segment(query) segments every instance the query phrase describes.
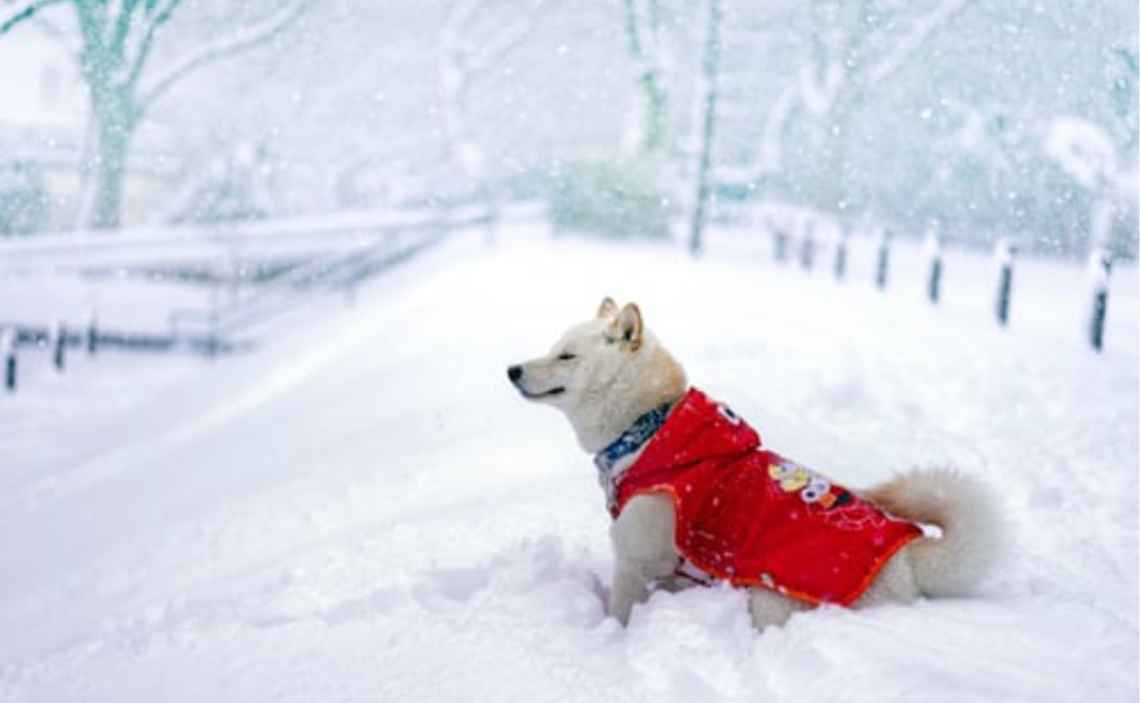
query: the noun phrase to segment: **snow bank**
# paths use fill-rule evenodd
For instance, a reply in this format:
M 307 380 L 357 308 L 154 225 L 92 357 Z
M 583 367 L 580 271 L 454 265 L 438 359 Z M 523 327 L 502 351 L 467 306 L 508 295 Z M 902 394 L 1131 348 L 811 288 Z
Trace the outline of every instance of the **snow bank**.
M 107 356 L 0 400 L 0 573 L 0 701 L 394 700 L 409 701 L 853 700 L 1011 701 L 1134 700 L 1137 692 L 1137 306 L 1135 269 L 1115 270 L 1105 353 L 1094 355 L 1080 338 L 1088 281 L 1082 267 L 1019 259 L 1010 328 L 998 329 L 990 314 L 993 269 L 986 257 L 946 250 L 942 305 L 927 305 L 921 248 L 896 243 L 888 292 L 872 288 L 873 246 L 852 240 L 848 283 L 775 266 L 755 241 L 714 232 L 702 261 L 662 247 L 547 240 L 541 233 L 506 232 L 497 251 L 457 241 L 362 291 L 355 308 L 321 305 L 297 315 L 262 352 L 212 363 Z M 870 484 L 912 465 L 953 463 L 986 479 L 1007 504 L 1018 547 L 979 598 L 856 611 L 828 609 L 797 615 L 783 628 L 752 632 L 740 593 L 718 589 L 654 595 L 625 630 L 603 615 L 601 599 L 609 580 L 608 522 L 591 468 L 562 417 L 521 402 L 504 378 L 506 365 L 543 352 L 567 324 L 589 315 L 606 294 L 640 302 L 648 323 L 685 364 L 692 380 L 745 415 L 774 447 L 852 485 Z

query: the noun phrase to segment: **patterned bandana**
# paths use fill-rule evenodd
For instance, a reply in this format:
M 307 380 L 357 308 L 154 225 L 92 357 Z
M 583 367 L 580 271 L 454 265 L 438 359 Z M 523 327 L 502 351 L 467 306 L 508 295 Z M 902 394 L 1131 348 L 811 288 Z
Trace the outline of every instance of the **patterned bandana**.
M 599 482 L 606 492 L 607 500 L 607 507 L 611 507 L 616 499 L 616 478 L 613 474 L 614 467 L 618 461 L 640 449 L 657 431 L 664 424 L 673 403 L 666 402 L 641 416 L 613 442 L 595 455 L 594 461 L 599 473 Z

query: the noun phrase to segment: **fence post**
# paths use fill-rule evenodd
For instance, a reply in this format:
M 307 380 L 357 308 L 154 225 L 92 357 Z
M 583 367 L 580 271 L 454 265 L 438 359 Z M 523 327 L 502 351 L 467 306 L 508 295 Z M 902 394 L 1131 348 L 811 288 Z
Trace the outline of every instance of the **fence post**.
M 995 259 L 999 268 L 999 276 L 995 308 L 996 319 L 1001 326 L 1008 326 L 1009 320 L 1009 312 L 1012 284 L 1013 258 L 1016 253 L 1016 247 L 1005 238 L 999 238 L 995 248 Z
M 802 268 L 806 271 L 810 271 L 813 265 L 815 244 L 814 233 L 814 225 L 808 221 L 803 227 L 803 238 L 801 244 L 800 260 Z
M 780 227 L 773 229 L 774 257 L 777 262 L 786 262 L 787 254 L 788 234 Z
M 1090 255 L 1089 266 L 1092 283 L 1092 299 L 1088 330 L 1090 343 L 1097 352 L 1103 351 L 1104 327 L 1107 308 L 1108 290 L 1112 259 L 1110 253 L 1104 249 L 1096 246 Z
M 10 392 L 15 392 L 17 385 L 17 351 L 18 333 L 15 328 L 2 328 L 0 332 L 0 353 L 4 358 L 4 367 L 5 387 Z
M 86 345 L 88 354 L 93 355 L 97 352 L 98 339 L 97 316 L 93 310 L 89 319 L 86 335 Z
M 61 320 L 58 323 L 56 330 L 53 360 L 55 368 L 61 372 L 65 369 L 65 358 L 67 342 L 67 331 L 65 322 Z
M 879 234 L 875 280 L 876 286 L 880 289 L 885 289 L 887 285 L 889 266 L 889 258 L 891 235 L 890 230 L 882 229 Z
M 219 344 L 219 309 L 218 292 L 215 286 L 210 292 L 209 299 L 210 308 L 209 313 L 209 336 L 207 342 L 207 355 L 212 359 L 217 355 Z
M 941 237 L 936 230 L 932 229 L 927 233 L 926 249 L 930 264 L 927 290 L 928 298 L 932 304 L 938 304 L 940 297 L 940 288 L 942 269 Z
M 837 280 L 841 280 L 845 277 L 847 260 L 848 233 L 846 228 L 840 224 L 837 236 L 834 263 L 834 275 Z

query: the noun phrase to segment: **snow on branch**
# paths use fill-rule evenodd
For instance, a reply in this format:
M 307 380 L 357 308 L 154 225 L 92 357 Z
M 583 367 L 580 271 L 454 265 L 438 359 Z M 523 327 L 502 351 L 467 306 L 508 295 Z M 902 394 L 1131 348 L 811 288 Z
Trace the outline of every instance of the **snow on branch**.
M 144 109 L 151 104 L 177 82 L 198 68 L 265 43 L 277 35 L 291 24 L 307 8 L 308 0 L 294 0 L 282 10 L 259 23 L 240 30 L 232 35 L 194 50 L 173 64 L 164 74 L 153 82 L 152 86 L 144 91 L 139 102 Z
M 27 5 L 24 9 L 18 12 L 0 25 L 0 36 L 6 33 L 13 27 L 20 22 L 31 18 L 41 9 L 54 4 L 58 4 L 66 0 L 37 0 Z
M 822 115 L 827 113 L 836 99 L 843 85 L 844 77 L 843 67 L 836 61 L 830 61 L 820 77 L 814 66 L 808 65 L 801 67 L 800 75 L 801 97 L 808 110 L 815 115 Z
M 495 60 L 506 54 L 523 42 L 531 33 L 535 17 L 551 0 L 538 0 L 527 10 L 521 11 L 519 19 L 503 28 L 476 47 L 459 33 L 463 28 L 469 27 L 474 16 L 487 8 L 486 0 L 468 0 L 457 5 L 444 25 L 441 37 L 444 52 L 457 69 L 467 74 L 478 74 Z
M 762 137 L 759 162 L 757 170 L 760 174 L 781 172 L 783 165 L 783 135 L 798 97 L 797 84 L 789 84 L 772 103 L 767 116 Z
M 888 78 L 902 67 L 910 56 L 923 45 L 934 31 L 949 21 L 974 1 L 972 0 L 945 0 L 938 8 L 916 22 L 914 29 L 897 44 L 890 53 L 867 71 L 867 81 L 872 84 L 877 84 Z
M 475 72 L 479 72 L 496 59 L 508 53 L 526 39 L 531 33 L 533 24 L 532 19 L 533 15 L 541 10 L 542 6 L 547 4 L 546 0 L 540 0 L 529 13 L 525 13 L 523 18 L 506 27 L 500 32 L 489 40 L 469 61 L 469 68 Z
M 1045 153 L 1052 159 L 1072 178 L 1089 190 L 1097 190 L 1117 169 L 1112 141 L 1105 130 L 1087 120 L 1077 117 L 1058 117 L 1050 124 L 1044 144 Z
M 447 50 L 452 51 L 457 51 L 461 49 L 459 40 L 460 30 L 469 24 L 473 15 L 485 6 L 485 0 L 461 0 L 452 10 L 442 28 L 441 35 L 441 40 Z

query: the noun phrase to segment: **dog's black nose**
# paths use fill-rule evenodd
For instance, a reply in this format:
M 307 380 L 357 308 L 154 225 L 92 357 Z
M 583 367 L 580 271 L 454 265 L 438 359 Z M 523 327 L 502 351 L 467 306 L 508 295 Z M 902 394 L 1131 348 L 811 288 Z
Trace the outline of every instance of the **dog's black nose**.
M 516 382 L 522 375 L 523 370 L 521 366 L 517 365 L 513 365 L 507 369 L 507 373 L 508 377 L 511 382 Z

